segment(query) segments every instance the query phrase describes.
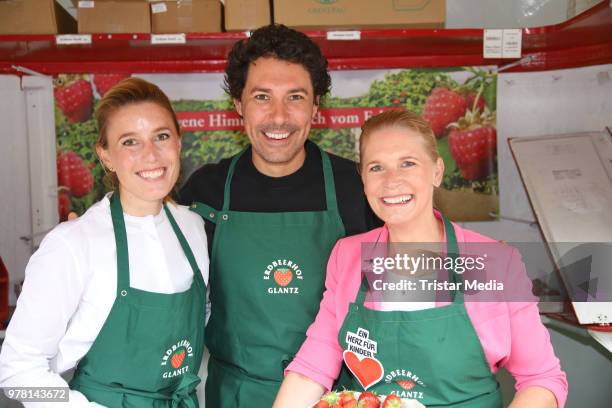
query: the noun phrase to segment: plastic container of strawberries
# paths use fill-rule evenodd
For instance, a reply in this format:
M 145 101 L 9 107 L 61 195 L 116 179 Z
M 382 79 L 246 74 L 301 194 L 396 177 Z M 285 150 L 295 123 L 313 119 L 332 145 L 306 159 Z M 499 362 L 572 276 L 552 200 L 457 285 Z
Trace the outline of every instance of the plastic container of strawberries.
M 425 408 L 427 407 L 418 401 L 419 400 L 402 398 L 402 404 L 401 408 Z M 342 391 L 331 391 L 339 394 L 343 392 L 351 392 L 357 401 L 362 392 L 355 391 L 346 390 Z M 378 397 L 381 408 L 385 399 L 387 395 L 379 395 Z M 318 404 L 323 400 L 321 399 L 312 404 L 309 408 L 318 408 L 322 406 Z M 342 408 L 344 405 L 339 404 L 335 405 L 328 405 L 331 406 L 338 407 Z M 322 398 L 329 394 L 330 393 L 326 393 Z

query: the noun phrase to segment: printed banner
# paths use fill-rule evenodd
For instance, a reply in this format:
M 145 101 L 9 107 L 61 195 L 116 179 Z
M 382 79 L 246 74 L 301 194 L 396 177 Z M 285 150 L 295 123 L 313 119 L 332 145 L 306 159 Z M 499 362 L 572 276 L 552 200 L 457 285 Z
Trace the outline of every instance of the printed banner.
M 211 111 L 178 112 L 177 116 L 182 132 L 205 131 L 217 131 L 224 130 L 241 131 L 244 126 L 243 120 L 234 109 L 230 111 Z M 320 108 L 312 122 L 312 129 L 328 129 L 351 128 L 359 127 L 369 118 L 387 110 L 398 109 L 390 107 L 370 107 L 366 108 Z
M 323 98 L 321 108 L 313 121 L 310 139 L 331 153 L 357 161 L 360 126 L 370 117 L 388 109 L 408 109 L 420 114 L 430 122 L 438 140 L 438 146 L 446 168 L 442 187 L 435 192 L 435 203 L 449 218 L 459 221 L 478 221 L 495 219 L 499 211 L 496 136 L 496 96 L 497 74 L 491 67 L 463 67 L 462 68 L 335 71 L 331 72 L 333 87 L 331 94 Z M 97 75 L 61 75 L 55 80 L 56 124 L 58 160 L 59 206 L 62 220 L 70 210 L 81 213 L 104 195 L 103 170 L 95 155 L 96 127 L 92 112 L 102 95 L 126 75 Z M 182 153 L 182 180 L 186 180 L 193 171 L 205 163 L 213 163 L 235 154 L 248 145 L 248 140 L 242 129 L 242 120 L 235 111 L 231 100 L 222 90 L 223 74 L 134 74 L 157 84 L 168 94 L 177 113 L 183 134 Z

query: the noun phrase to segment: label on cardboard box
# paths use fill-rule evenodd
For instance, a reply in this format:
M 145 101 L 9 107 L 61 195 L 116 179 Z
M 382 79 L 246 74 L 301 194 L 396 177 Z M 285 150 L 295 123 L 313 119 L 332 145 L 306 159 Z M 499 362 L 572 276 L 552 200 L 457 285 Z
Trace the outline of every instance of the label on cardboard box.
M 167 12 L 167 7 L 165 3 L 155 3 L 151 4 L 151 12 L 154 14 L 162 13 Z
M 361 31 L 328 31 L 326 36 L 328 41 L 329 40 L 360 40 L 361 38 Z
M 81 8 L 94 8 L 95 4 L 95 2 L 93 1 L 85 1 L 83 0 L 78 2 L 78 7 Z
M 59 45 L 87 44 L 92 44 L 92 38 L 91 34 L 68 34 L 66 35 L 56 35 L 56 44 Z
M 151 44 L 186 44 L 186 37 L 185 33 L 180 33 L 176 34 L 151 34 Z

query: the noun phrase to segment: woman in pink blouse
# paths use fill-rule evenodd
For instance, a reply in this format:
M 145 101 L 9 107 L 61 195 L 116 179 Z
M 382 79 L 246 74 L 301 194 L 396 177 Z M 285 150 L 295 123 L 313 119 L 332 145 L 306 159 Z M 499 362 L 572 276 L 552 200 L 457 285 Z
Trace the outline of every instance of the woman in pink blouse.
M 379 394 L 396 394 L 403 398 L 416 399 L 425 406 L 485 408 L 502 406 L 499 386 L 494 375 L 500 366 L 506 368 L 516 380 L 516 393 L 510 407 L 563 407 L 567 396 L 567 381 L 552 348 L 548 333 L 540 320 L 536 302 L 530 301 L 464 301 L 460 273 L 448 272 L 450 298 L 446 301 L 399 303 L 369 301 L 372 290 L 362 271 L 362 249 L 373 245 L 389 252 L 392 243 L 438 243 L 447 256 L 457 260 L 465 243 L 495 243 L 491 239 L 451 223 L 433 208 L 433 191 L 442 181 L 444 165 L 438 153 L 435 136 L 426 121 L 411 112 L 389 111 L 370 119 L 363 127 L 361 136 L 360 167 L 366 195 L 373 210 L 385 223 L 383 227 L 358 235 L 339 240 L 332 251 L 327 267 L 326 288 L 316 320 L 309 328 L 305 342 L 289 366 L 274 407 L 307 407 L 333 387 L 373 391 Z M 516 250 L 506 246 L 508 256 L 502 269 L 525 287 L 529 285 L 520 256 Z

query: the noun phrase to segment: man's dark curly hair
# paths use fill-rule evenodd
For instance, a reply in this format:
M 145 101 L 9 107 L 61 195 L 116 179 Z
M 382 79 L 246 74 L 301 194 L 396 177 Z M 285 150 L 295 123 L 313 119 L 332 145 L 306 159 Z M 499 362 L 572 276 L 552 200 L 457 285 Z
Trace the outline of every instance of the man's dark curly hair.
M 224 88 L 232 98 L 240 99 L 245 85 L 250 64 L 261 57 L 272 57 L 281 60 L 302 65 L 309 72 L 314 92 L 315 100 L 329 92 L 331 85 L 331 80 L 328 70 L 328 64 L 319 47 L 312 40 L 302 33 L 279 24 L 271 24 L 255 30 L 249 38 L 238 41 L 233 47 L 228 56 L 227 67 L 225 73 Z

